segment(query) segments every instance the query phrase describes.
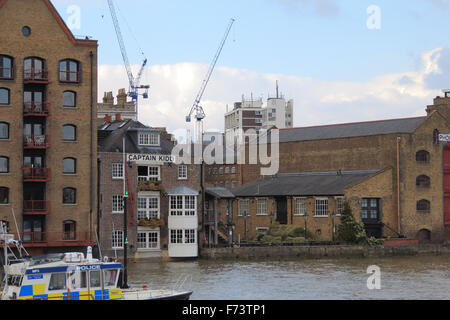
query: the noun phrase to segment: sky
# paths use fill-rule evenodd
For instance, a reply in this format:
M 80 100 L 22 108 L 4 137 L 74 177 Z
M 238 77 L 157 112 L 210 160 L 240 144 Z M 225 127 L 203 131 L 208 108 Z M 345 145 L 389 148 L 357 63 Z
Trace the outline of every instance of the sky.
M 139 121 L 151 126 L 166 127 L 171 131 L 186 128 L 185 118 L 194 101 L 231 18 L 236 18 L 201 102 L 206 114 L 204 130 L 224 130 L 224 112 L 244 96 L 264 99 L 275 95 L 275 82 L 279 82 L 280 90 L 287 100 L 294 99 L 294 127 L 421 116 L 426 115 L 425 110 L 445 88 L 450 88 L 450 39 L 444 32 L 450 29 L 450 0 L 244 0 L 114 0 L 129 59 L 135 76 L 144 58 L 148 58 L 148 66 L 144 71 L 142 83 L 151 85 L 149 100 L 140 100 Z M 119 88 L 128 88 L 128 81 L 107 1 L 103 0 L 52 0 L 55 6 L 75 35 L 87 35 L 99 41 L 99 102 L 106 90 L 116 94 Z

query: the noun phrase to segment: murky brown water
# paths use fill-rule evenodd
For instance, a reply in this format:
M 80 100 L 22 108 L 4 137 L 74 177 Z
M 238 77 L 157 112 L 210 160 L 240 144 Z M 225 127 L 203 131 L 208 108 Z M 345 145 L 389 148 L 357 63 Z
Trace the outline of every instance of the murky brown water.
M 187 282 L 183 288 L 193 290 L 192 300 L 327 300 L 336 299 L 340 300 L 383 299 L 393 300 L 410 299 L 450 299 L 450 256 L 423 256 L 419 257 L 370 258 L 364 259 L 341 259 L 265 261 L 205 261 L 201 260 L 178 262 L 150 262 L 129 264 L 129 285 L 140 286 L 144 284 L 157 288 L 174 288 L 180 275 L 192 275 L 192 281 Z M 367 285 L 368 274 L 366 269 L 373 264 L 381 268 L 381 290 L 368 290 Z

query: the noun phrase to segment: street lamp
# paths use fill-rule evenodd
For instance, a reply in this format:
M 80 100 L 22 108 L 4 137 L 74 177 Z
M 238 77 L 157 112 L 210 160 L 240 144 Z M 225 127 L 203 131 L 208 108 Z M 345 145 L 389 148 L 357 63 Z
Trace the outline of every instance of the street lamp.
M 334 243 L 335 239 L 335 217 L 336 215 L 334 211 L 331 213 L 332 223 L 332 240 Z
M 307 236 L 307 225 L 308 215 L 306 212 L 304 215 L 305 226 L 304 231 L 305 231 L 305 235 L 304 236 L 306 242 Z

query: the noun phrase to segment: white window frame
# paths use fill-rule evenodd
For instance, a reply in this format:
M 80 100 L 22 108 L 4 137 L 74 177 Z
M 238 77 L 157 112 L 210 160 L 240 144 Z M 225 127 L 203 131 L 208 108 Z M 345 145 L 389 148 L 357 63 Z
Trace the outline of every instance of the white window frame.
M 160 134 L 156 133 L 139 133 L 138 136 L 138 141 L 139 145 L 144 146 L 160 146 Z
M 124 212 L 124 206 L 123 195 L 113 195 L 112 198 L 112 213 L 115 214 L 123 214 Z
M 264 216 L 268 215 L 268 209 L 267 202 L 268 204 L 267 198 L 258 198 L 256 202 L 257 202 L 257 211 L 256 215 L 259 216 Z
M 138 182 L 141 181 L 159 181 L 161 180 L 160 176 L 161 174 L 161 170 L 159 166 L 152 166 L 140 165 L 137 167 L 147 167 L 148 172 L 146 176 L 142 176 L 138 175 Z M 157 174 L 156 174 L 153 172 L 156 168 L 157 170 Z M 151 173 L 152 170 L 152 175 Z
M 136 244 L 138 251 L 143 251 L 160 250 L 160 231 L 156 230 L 147 231 L 139 230 L 137 232 L 137 239 Z M 156 242 L 149 240 L 151 239 L 150 235 L 156 235 Z M 140 234 L 145 236 L 145 241 L 141 241 Z
M 146 194 L 140 193 L 138 194 L 137 205 L 137 214 L 138 220 L 143 219 L 159 219 L 160 217 L 160 199 L 159 195 L 151 194 Z M 153 205 L 156 198 L 156 208 L 151 206 L 152 203 Z M 144 201 L 145 202 L 144 206 L 142 206 Z
M 123 180 L 124 176 L 123 163 L 113 163 L 112 166 L 112 179 L 118 179 Z
M 238 216 L 243 216 L 244 211 L 246 211 L 249 217 L 250 215 L 250 203 L 249 199 L 240 199 L 238 203 Z
M 344 197 L 335 197 L 336 201 L 336 216 L 341 216 L 342 212 L 344 208 Z
M 197 243 L 196 237 L 197 230 L 195 229 L 185 229 L 184 232 L 184 243 L 187 244 L 193 244 Z
M 307 211 L 307 198 L 303 197 L 296 197 L 298 198 L 294 198 L 295 211 L 294 215 L 297 216 L 305 216 L 305 214 Z M 303 205 L 300 205 L 301 202 L 303 202 Z
M 178 180 L 187 180 L 188 178 L 188 169 L 187 165 L 179 165 L 178 168 Z
M 123 249 L 124 247 L 124 237 L 123 230 L 113 230 L 112 233 L 112 249 Z
M 315 198 L 315 206 L 314 217 L 316 217 L 323 218 L 328 217 L 329 203 L 329 199 L 327 198 Z M 326 214 L 323 213 L 324 209 L 326 212 Z
M 169 232 L 169 238 L 170 244 L 183 244 L 183 229 L 170 229 Z
M 189 195 L 171 195 L 169 199 L 169 216 L 197 216 L 197 196 Z

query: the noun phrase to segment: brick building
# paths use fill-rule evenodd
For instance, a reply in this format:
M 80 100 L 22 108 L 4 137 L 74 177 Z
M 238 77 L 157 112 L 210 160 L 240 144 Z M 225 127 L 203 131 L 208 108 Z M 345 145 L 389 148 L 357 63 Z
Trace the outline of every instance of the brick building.
M 372 204 L 377 213 L 373 215 L 373 221 L 365 221 L 366 230 L 372 229 L 375 222 L 379 223 L 377 232 L 383 237 L 403 235 L 411 239 L 421 239 L 435 241 L 441 241 L 450 238 L 450 205 L 448 200 L 450 156 L 450 149 L 447 144 L 439 141 L 439 133 L 449 133 L 450 93 L 446 92 L 445 97 L 437 97 L 432 105 L 427 107 L 427 116 L 421 117 L 301 128 L 283 129 L 279 131 L 279 174 L 293 174 L 332 173 L 359 171 L 375 171 L 374 176 L 361 181 L 360 184 L 345 186 L 338 195 L 329 194 L 325 197 L 341 196 L 351 204 L 355 217 L 364 221 L 370 214 Z M 268 195 L 268 203 L 274 200 L 274 221 L 281 220 L 280 216 L 294 217 L 291 219 L 282 219 L 281 223 L 303 225 L 304 221 L 295 214 L 295 206 L 290 205 L 292 199 L 306 197 L 307 206 L 311 224 L 321 221 L 330 228 L 332 208 L 335 204 L 331 197 L 328 201 L 328 213 L 318 216 L 315 213 L 317 209 L 316 200 L 322 195 L 288 194 Z M 239 213 L 239 201 L 251 198 L 256 201 L 262 197 L 255 191 L 253 195 L 240 193 L 250 183 L 263 184 L 258 165 L 243 165 L 244 186 L 233 190 L 237 197 L 234 206 L 234 219 Z M 269 218 L 257 217 L 254 208 L 246 220 L 253 226 L 249 233 L 255 236 L 256 228 L 267 228 L 270 224 Z M 329 240 L 331 233 L 324 226 L 315 228 L 322 231 L 318 238 Z M 242 226 L 237 226 L 236 233 L 245 234 Z M 275 181 L 272 188 L 277 188 Z
M 175 258 L 197 257 L 201 228 L 201 219 L 202 201 L 200 165 L 194 164 L 176 164 L 177 159 L 171 156 L 174 143 L 165 129 L 148 127 L 135 120 L 117 120 L 103 123 L 98 129 L 99 147 L 98 151 L 100 176 L 99 236 L 103 255 L 116 256 L 123 255 L 124 239 L 124 205 L 123 200 L 124 188 L 128 191 L 127 216 L 128 254 L 135 258 L 166 257 Z M 124 149 L 125 151 L 125 169 L 124 165 Z M 122 147 L 125 139 L 125 149 Z
M 95 156 L 97 148 L 96 127 L 96 113 L 94 102 L 97 96 L 97 41 L 75 38 L 49 0 L 1 0 L 0 8 L 0 110 L 0 219 L 8 222 L 10 232 L 17 232 L 13 218 L 16 219 L 21 238 L 31 254 L 65 250 L 73 251 L 74 247 L 94 244 L 92 236 L 96 223 L 96 161 Z

